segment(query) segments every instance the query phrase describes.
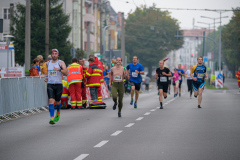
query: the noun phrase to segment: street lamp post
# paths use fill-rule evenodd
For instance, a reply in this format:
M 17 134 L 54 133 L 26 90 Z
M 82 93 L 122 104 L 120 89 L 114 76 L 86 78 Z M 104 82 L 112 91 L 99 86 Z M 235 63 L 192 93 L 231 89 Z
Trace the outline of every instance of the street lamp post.
M 220 19 L 220 27 L 219 32 L 220 30 L 219 44 L 219 58 L 218 56 L 219 60 L 219 71 L 221 71 L 221 19 L 224 18 L 228 18 L 228 16 L 222 17 L 221 16 L 222 12 L 220 10 L 220 17 L 215 18 L 203 16 L 200 17 L 202 18 L 206 18 L 214 20 L 214 40 L 215 38 L 215 21 L 216 19 Z M 215 48 L 214 51 L 215 53 Z

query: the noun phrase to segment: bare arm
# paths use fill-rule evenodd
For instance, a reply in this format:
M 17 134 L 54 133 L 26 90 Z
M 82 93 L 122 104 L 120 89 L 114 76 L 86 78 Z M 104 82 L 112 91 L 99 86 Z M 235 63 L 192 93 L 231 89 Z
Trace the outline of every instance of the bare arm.
M 64 75 L 67 76 L 68 72 L 64 61 L 60 61 L 60 65 L 62 68 L 63 69 L 59 71 Z

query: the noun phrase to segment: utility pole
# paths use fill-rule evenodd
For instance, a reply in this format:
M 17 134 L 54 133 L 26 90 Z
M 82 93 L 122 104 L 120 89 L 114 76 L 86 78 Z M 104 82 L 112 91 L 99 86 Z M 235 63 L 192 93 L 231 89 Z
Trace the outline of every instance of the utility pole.
M 102 9 L 102 4 L 103 4 L 101 0 L 100 3 L 100 55 L 103 55 L 103 48 L 102 39 L 103 39 L 102 36 L 103 38 L 102 31 L 102 12 L 103 14 Z
M 124 13 L 122 13 L 122 20 L 121 35 L 121 52 L 122 58 L 121 56 L 122 60 L 122 63 L 125 67 L 125 33 L 124 18 Z
M 220 29 L 219 33 L 220 31 L 219 42 L 219 74 L 221 70 L 221 16 L 222 12 L 220 10 L 220 26 L 219 31 Z
M 31 2 L 30 0 L 26 0 L 26 5 L 25 18 L 26 16 L 25 23 L 25 69 L 30 69 L 30 55 L 31 49 L 30 51 L 31 41 L 31 27 L 30 23 L 31 19 L 31 5 L 30 7 Z
M 87 58 L 88 58 L 90 54 L 90 49 L 91 51 L 90 46 L 90 22 L 87 22 Z
M 12 19 L 14 11 L 14 3 L 10 3 L 10 29 L 12 25 Z M 10 35 L 12 35 L 11 28 L 10 30 Z
M 83 0 L 81 0 L 81 28 L 80 26 L 81 32 L 81 46 L 80 44 L 81 47 L 82 58 L 81 56 L 82 60 L 83 58 Z M 88 59 L 88 56 L 87 57 Z
M 205 50 L 205 31 L 203 31 L 203 51 L 202 55 L 204 58 Z
M 46 21 L 45 36 L 45 58 L 46 60 L 49 54 L 49 0 L 46 0 Z

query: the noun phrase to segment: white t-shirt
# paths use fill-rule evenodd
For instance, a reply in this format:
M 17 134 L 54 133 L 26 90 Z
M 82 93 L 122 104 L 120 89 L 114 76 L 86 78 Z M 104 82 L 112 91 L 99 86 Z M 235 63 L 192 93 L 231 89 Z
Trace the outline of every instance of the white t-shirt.
M 190 74 L 190 70 L 189 69 L 186 71 L 187 77 L 190 77 L 190 78 L 186 78 L 189 79 L 193 79 L 191 78 Z

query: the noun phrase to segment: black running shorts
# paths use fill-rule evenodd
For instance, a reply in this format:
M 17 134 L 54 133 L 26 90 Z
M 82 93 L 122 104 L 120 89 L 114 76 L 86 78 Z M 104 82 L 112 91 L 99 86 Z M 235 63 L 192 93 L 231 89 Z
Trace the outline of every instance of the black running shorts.
M 140 89 L 141 83 L 136 83 L 132 81 L 130 81 L 130 85 L 133 86 L 135 86 L 135 90 L 139 91 Z
M 182 81 L 179 81 L 179 88 L 181 88 Z
M 61 99 L 62 94 L 63 90 L 63 85 L 61 84 L 47 84 L 47 90 L 48 98 L 51 99 L 55 99 L 56 102 L 59 102 Z
M 163 92 L 167 93 L 168 89 L 168 83 L 158 83 L 158 90 L 161 89 L 163 89 Z

